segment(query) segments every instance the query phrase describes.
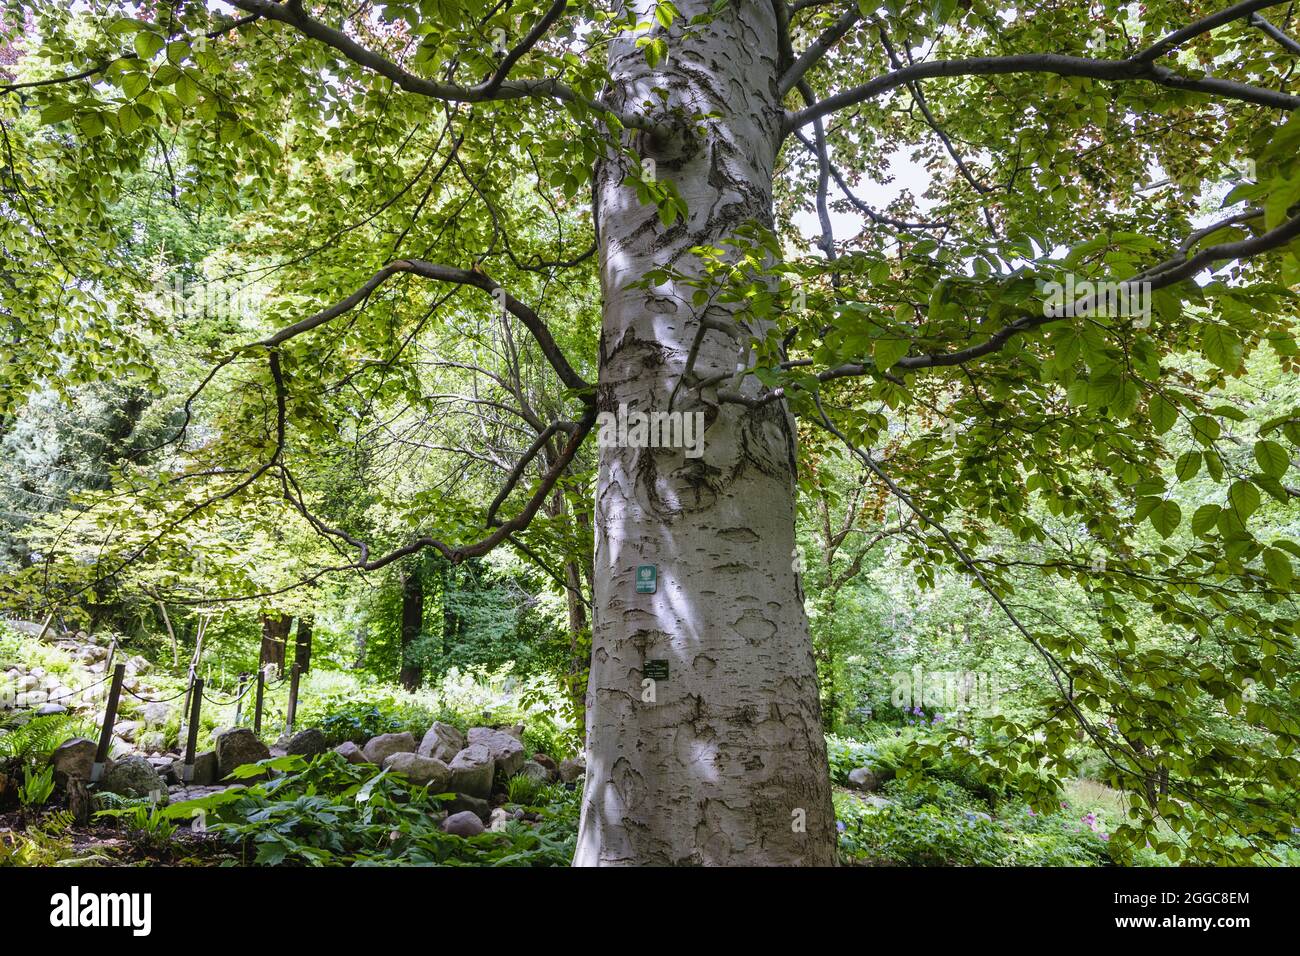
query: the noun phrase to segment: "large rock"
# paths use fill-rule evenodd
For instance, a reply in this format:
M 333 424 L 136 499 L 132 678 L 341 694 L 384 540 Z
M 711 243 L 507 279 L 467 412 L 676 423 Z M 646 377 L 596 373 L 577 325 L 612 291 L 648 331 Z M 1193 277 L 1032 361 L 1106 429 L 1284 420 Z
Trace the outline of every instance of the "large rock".
M 447 764 L 438 758 L 420 756 L 416 753 L 400 752 L 389 755 L 382 764 L 385 769 L 402 774 L 412 783 L 421 786 L 428 785 L 433 792 L 445 792 L 452 773 Z
M 349 740 L 342 743 L 334 748 L 334 752 L 344 756 L 347 761 L 351 764 L 364 764 L 369 762 L 359 746 L 354 742 Z
M 192 775 L 189 786 L 212 786 L 219 778 L 219 759 L 216 751 L 210 750 L 195 754 L 195 762 L 192 769 Z M 184 764 L 184 757 L 172 761 L 171 773 L 178 782 L 184 782 L 183 772 Z
M 324 753 L 329 749 L 324 734 L 318 728 L 306 728 L 292 735 L 285 745 L 286 754 L 298 755 L 310 758 Z
M 226 731 L 217 736 L 215 752 L 217 757 L 219 778 L 225 778 L 239 766 L 265 760 L 270 757 L 269 748 L 248 728 L 238 728 Z
M 485 829 L 482 821 L 474 813 L 467 811 L 452 814 L 443 822 L 442 828 L 446 833 L 463 837 L 470 837 L 483 833 Z
M 531 760 L 524 763 L 516 775 L 526 777 L 541 785 L 546 784 L 550 778 L 550 773 L 547 768 L 537 762 Z
M 532 760 L 547 769 L 553 777 L 558 775 L 558 766 L 554 760 L 546 754 L 541 752 L 533 753 Z
M 451 772 L 450 789 L 457 793 L 462 793 L 481 798 L 487 798 L 491 792 L 496 763 L 488 748 L 480 744 L 472 744 L 455 756 L 449 765 Z
M 99 789 L 126 797 L 148 797 L 152 794 L 157 794 L 160 802 L 166 802 L 168 788 L 153 766 L 143 757 L 134 756 L 125 758 L 107 769 L 99 784 Z
M 421 756 L 437 758 L 445 762 L 450 762 L 466 745 L 465 736 L 454 726 L 436 721 L 424 736 L 417 751 Z
M 450 814 L 465 811 L 472 812 L 485 822 L 489 820 L 492 808 L 489 801 L 458 792 L 453 799 L 443 804 L 444 809 Z
M 152 727 L 165 726 L 171 718 L 174 708 L 169 702 L 150 702 L 145 704 L 142 710 L 142 714 L 145 724 Z
M 417 744 L 412 734 L 408 732 L 384 734 L 372 738 L 366 743 L 362 750 L 365 757 L 370 763 L 381 764 L 389 756 L 396 753 L 405 752 L 412 753 L 416 751 Z
M 96 750 L 96 744 L 89 739 L 77 737 L 65 741 L 57 747 L 51 756 L 50 761 L 53 767 L 55 781 L 60 786 L 66 787 L 69 779 L 89 780 Z
M 867 767 L 859 767 L 850 771 L 847 778 L 847 783 L 850 788 L 865 792 L 872 792 L 879 789 L 885 781 L 885 775 L 879 774 Z
M 586 770 L 584 757 L 580 756 L 575 758 L 567 758 L 560 763 L 559 768 L 559 775 L 561 780 L 566 783 L 571 783 L 577 780 L 577 778 L 584 775 Z
M 478 727 L 469 729 L 468 744 L 472 746 L 477 745 L 485 747 L 491 754 L 497 768 L 506 779 L 514 775 L 525 761 L 524 749 L 520 740 L 511 733 L 487 728 Z

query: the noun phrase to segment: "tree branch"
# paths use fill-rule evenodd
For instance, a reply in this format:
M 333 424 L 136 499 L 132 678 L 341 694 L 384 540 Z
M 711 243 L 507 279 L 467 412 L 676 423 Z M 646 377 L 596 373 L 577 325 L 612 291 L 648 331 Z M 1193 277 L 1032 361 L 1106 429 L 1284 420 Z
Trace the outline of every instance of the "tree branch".
M 349 311 L 367 299 L 377 288 L 394 275 L 406 273 L 437 280 L 475 287 L 500 298 L 504 308 L 520 320 L 529 331 L 565 387 L 584 393 L 583 401 L 594 401 L 588 393 L 592 386 L 574 370 L 558 346 L 544 321 L 529 307 L 508 293 L 501 285 L 481 271 L 456 268 L 419 260 L 404 260 L 391 262 L 380 269 L 356 291 L 338 303 L 286 327 L 266 338 L 249 344 L 245 349 L 258 347 L 273 348 L 290 339 L 320 326 Z
M 783 97 L 795 88 L 806 72 L 826 55 L 829 49 L 843 37 L 861 17 L 860 11 L 856 3 L 847 10 L 828 28 L 798 57 L 780 79 L 778 83 L 779 94 Z
M 481 85 L 488 95 L 494 94 L 505 80 L 516 62 L 529 52 L 540 40 L 547 30 L 565 11 L 569 0 L 557 0 L 521 42 L 511 49 L 491 76 Z
M 1300 215 L 1267 232 L 1241 241 L 1209 246 L 1190 258 L 1183 252 L 1127 280 L 1123 285 L 1132 286 L 1145 285 L 1153 291 L 1192 277 L 1215 263 L 1250 257 L 1283 246 L 1300 237 Z M 1097 303 L 1095 293 L 1059 310 L 1060 314 L 1051 313 L 1026 315 L 1000 329 L 983 342 L 957 351 L 905 356 L 890 368 L 905 371 L 936 367 L 956 366 L 1000 351 L 1012 338 L 1073 315 L 1087 315 Z M 821 382 L 867 374 L 874 370 L 874 366 L 863 363 L 849 363 L 819 373 L 817 377 Z M 785 364 L 792 367 L 810 364 L 806 359 Z
M 660 132 L 659 127 L 647 117 L 621 113 L 604 104 L 587 98 L 556 79 L 508 81 L 495 75 L 483 83 L 469 86 L 438 82 L 413 74 L 372 50 L 362 46 L 344 33 L 310 17 L 295 4 L 284 4 L 268 0 L 229 0 L 236 7 L 288 25 L 304 35 L 334 49 L 345 58 L 388 79 L 403 90 L 443 101 L 469 103 L 530 97 L 545 97 L 584 106 L 594 111 L 616 117 L 624 126 L 654 133 Z
M 1166 87 L 1222 96 L 1290 112 L 1300 106 L 1300 97 L 1235 81 L 1208 77 L 1197 79 L 1183 76 L 1159 65 L 1135 59 L 1109 60 L 1048 53 L 1018 55 L 925 61 L 892 71 L 858 86 L 827 97 L 815 105 L 786 115 L 785 128 L 787 132 L 801 127 L 820 117 L 857 104 L 918 80 L 943 77 L 997 75 L 1021 73 L 1044 73 L 1109 81 L 1146 81 Z
M 1257 11 L 1286 2 L 1291 0 L 1245 0 L 1171 33 L 1137 54 L 1133 59 L 1138 62 L 1150 63 L 1170 52 L 1188 40 L 1243 17 L 1248 18 Z
M 1252 14 L 1248 21 L 1293 54 L 1300 55 L 1300 43 L 1278 28 L 1263 16 L 1258 14 Z

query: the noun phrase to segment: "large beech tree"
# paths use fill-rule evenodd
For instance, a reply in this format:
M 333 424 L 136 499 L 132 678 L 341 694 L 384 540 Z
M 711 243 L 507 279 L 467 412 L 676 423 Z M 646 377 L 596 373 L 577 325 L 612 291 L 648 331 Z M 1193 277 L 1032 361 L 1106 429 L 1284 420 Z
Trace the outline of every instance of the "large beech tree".
M 1277 2 L 1057 2 L 774 0 L 501 0 L 303 0 L 8 2 L 10 47 L 19 53 L 4 87 L 4 316 L 11 361 L 0 377 L 7 408 L 40 383 L 155 377 L 149 343 L 169 338 L 144 301 L 145 278 L 121 267 L 105 213 L 128 174 L 153 169 L 165 201 L 217 203 L 244 222 L 243 251 L 266 262 L 276 295 L 255 321 L 233 322 L 178 413 L 167 475 L 149 486 L 156 534 L 114 560 L 141 560 L 198 514 L 270 489 L 341 556 L 324 571 L 372 571 L 426 548 L 456 563 L 514 542 L 594 493 L 592 564 L 559 571 L 571 592 L 591 579 L 591 652 L 580 864 L 831 864 L 836 839 L 816 677 L 795 547 L 796 485 L 804 455 L 840 447 L 896 505 L 920 577 L 947 563 L 969 575 L 1038 655 L 1053 692 L 1037 725 L 995 724 L 1005 746 L 989 756 L 1029 780 L 1085 734 L 1104 752 L 1114 781 L 1141 796 L 1116 840 L 1141 840 L 1162 819 L 1196 852 L 1283 827 L 1256 797 L 1297 779 L 1297 722 L 1242 689 L 1289 694 L 1297 622 L 1291 595 L 1293 541 L 1256 541 L 1249 521 L 1265 495 L 1285 506 L 1300 418 L 1286 407 L 1256 435 L 1236 433 L 1231 381 L 1267 349 L 1293 371 L 1300 191 L 1292 6 Z M 407 531 L 332 519 L 305 483 L 317 445 L 354 433 L 376 395 L 418 395 L 427 366 L 406 343 L 488 322 L 511 370 L 533 357 L 526 377 L 450 362 L 498 392 L 522 435 L 493 500 L 473 520 L 413 504 Z M 1037 546 L 1041 569 L 1087 588 L 1102 628 L 1092 642 L 1018 610 L 994 533 Z M 704 451 L 596 443 L 598 414 L 621 408 L 704 414 Z M 904 190 L 882 208 L 862 198 L 901 152 L 929 171 L 923 197 Z M 1178 456 L 1178 478 L 1205 469 L 1224 486 L 1220 501 L 1183 516 L 1162 466 Z M 1153 606 L 1183 650 L 1133 653 L 1126 607 Z M 1193 699 L 1266 730 L 1269 746 L 1248 748 L 1188 718 Z M 1119 283 L 1130 314 L 1117 314 L 1087 281 Z M 597 456 L 594 488 L 573 487 L 575 462 Z M 793 222 L 806 211 L 820 224 L 810 247 Z M 658 567 L 654 592 L 637 590 L 639 565 Z M 598 340 L 583 310 L 599 301 Z M 204 402 L 215 387 L 228 389 L 221 409 Z

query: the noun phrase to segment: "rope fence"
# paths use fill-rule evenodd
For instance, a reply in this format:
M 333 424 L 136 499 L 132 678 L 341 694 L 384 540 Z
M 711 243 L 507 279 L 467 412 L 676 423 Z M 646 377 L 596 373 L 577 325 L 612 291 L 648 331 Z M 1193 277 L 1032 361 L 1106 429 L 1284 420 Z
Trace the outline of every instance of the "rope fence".
M 125 688 L 126 663 L 111 664 L 113 657 L 110 653 L 111 674 L 97 681 L 56 697 L 47 697 L 43 704 L 76 698 L 105 684 L 109 684 L 95 757 L 92 765 L 90 782 L 99 783 L 107 763 L 122 692 L 143 703 L 159 704 L 167 703 L 186 697 L 180 736 L 184 741 L 184 762 L 182 768 L 182 781 L 187 784 L 192 780 L 202 701 L 218 707 L 236 706 L 234 724 L 237 728 L 242 722 L 243 702 L 250 692 L 255 691 L 253 733 L 260 736 L 267 694 L 276 693 L 287 683 L 288 687 L 284 732 L 291 735 L 295 723 L 301 672 L 297 663 L 288 672 L 269 684 L 266 679 L 266 667 L 257 671 L 255 681 L 246 673 L 239 675 L 239 688 L 235 696 L 227 700 L 211 696 L 204 692 L 204 679 L 191 672 L 189 681 L 184 689 L 172 696 L 158 698 L 148 697 Z

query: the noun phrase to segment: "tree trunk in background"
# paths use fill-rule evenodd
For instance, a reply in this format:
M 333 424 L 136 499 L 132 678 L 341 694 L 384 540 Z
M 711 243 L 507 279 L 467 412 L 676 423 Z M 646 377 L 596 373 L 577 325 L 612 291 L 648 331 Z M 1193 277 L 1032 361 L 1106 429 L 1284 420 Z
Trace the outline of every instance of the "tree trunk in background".
M 314 619 L 311 615 L 305 615 L 299 618 L 296 633 L 295 662 L 303 675 L 309 671 L 311 662 Z
M 401 665 L 399 673 L 399 682 L 409 691 L 414 691 L 419 685 L 423 676 L 422 667 L 407 656 L 412 652 L 412 646 L 420 636 L 423 627 L 424 595 L 422 576 L 418 567 L 407 572 L 403 582 L 400 634 Z
M 264 613 L 261 620 L 262 626 L 262 638 L 259 659 L 259 667 L 263 668 L 269 665 L 274 665 L 278 671 L 283 671 L 285 662 L 287 641 L 293 620 L 292 616 L 276 613 Z
M 457 566 L 447 561 L 443 569 L 441 598 L 442 624 L 441 645 L 444 659 L 449 658 L 459 630 L 460 620 L 454 606 L 452 597 L 457 589 Z
M 704 455 L 688 459 L 680 449 L 601 448 L 597 490 L 592 659 L 588 696 L 587 776 L 575 864 L 833 865 L 836 840 L 815 667 L 801 588 L 793 563 L 795 507 L 795 427 L 783 404 L 717 404 L 716 390 L 681 388 L 673 410 L 705 412 Z M 673 180 L 689 206 L 689 219 L 664 228 L 653 207 L 639 204 L 624 159 L 610 157 L 597 172 L 596 205 L 604 302 L 598 402 L 601 410 L 667 410 L 701 321 L 689 286 L 629 287 L 656 266 L 699 271 L 689 247 L 723 240 L 747 222 L 772 225 L 772 184 L 781 113 L 776 94 L 777 31 L 770 3 L 751 0 L 726 7 L 687 41 L 670 37 L 671 59 L 652 71 L 631 36 L 610 47 L 614 99 L 630 110 L 664 90 L 685 115 L 716 112 L 703 142 L 657 149 L 639 136 L 637 150 L 657 163 L 657 178 Z M 703 337 L 695 373 L 733 373 L 741 354 L 736 340 L 712 330 Z M 636 593 L 635 570 L 642 564 L 659 566 L 656 593 Z M 642 679 L 649 660 L 667 660 L 670 674 L 648 691 Z M 710 9 L 704 0 L 677 2 L 686 19 Z M 653 0 L 636 0 L 636 20 L 653 21 Z M 712 305 L 709 317 L 728 320 L 728 307 Z M 742 388 L 751 397 L 760 387 L 750 378 Z
M 363 622 L 355 627 L 354 636 L 354 645 L 356 657 L 352 666 L 355 669 L 361 669 L 365 666 L 368 641 L 368 624 Z
M 581 571 L 577 562 L 567 561 L 564 565 L 569 631 L 569 659 L 568 670 L 565 676 L 565 688 L 577 715 L 584 715 L 590 656 L 590 643 L 587 607 L 583 600 Z

